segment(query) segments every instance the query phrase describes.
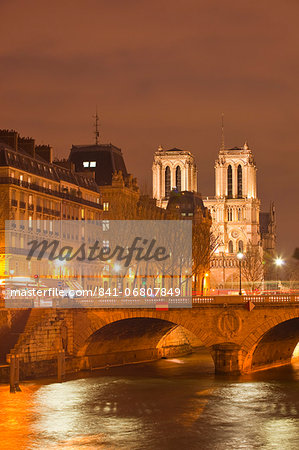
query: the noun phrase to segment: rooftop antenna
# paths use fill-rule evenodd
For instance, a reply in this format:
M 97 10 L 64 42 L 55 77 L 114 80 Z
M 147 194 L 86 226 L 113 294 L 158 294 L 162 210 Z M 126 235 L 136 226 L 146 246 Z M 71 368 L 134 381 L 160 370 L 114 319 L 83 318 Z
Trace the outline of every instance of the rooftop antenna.
M 96 113 L 93 117 L 95 120 L 94 126 L 95 130 L 94 132 L 95 138 L 95 144 L 98 145 L 99 139 L 99 118 L 97 110 L 97 106 L 96 108 Z
M 225 150 L 225 146 L 224 131 L 224 113 L 222 113 L 221 120 L 221 150 Z

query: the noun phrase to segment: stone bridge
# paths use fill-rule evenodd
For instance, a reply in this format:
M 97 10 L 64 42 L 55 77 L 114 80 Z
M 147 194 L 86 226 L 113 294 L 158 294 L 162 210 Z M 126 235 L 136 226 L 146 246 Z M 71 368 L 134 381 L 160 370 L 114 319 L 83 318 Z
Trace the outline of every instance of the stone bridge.
M 204 297 L 194 298 L 192 308 L 165 311 L 150 309 L 98 309 L 94 308 L 68 309 L 27 309 L 17 310 L 1 308 L 0 313 L 0 351 L 3 369 L 11 353 L 19 355 L 22 377 L 34 377 L 54 374 L 57 361 L 57 354 L 62 347 L 65 351 L 67 372 L 157 359 L 182 353 L 195 346 L 204 346 L 210 353 L 213 359 L 216 373 L 229 374 L 242 374 L 290 363 L 295 348 L 299 340 L 299 295 L 273 295 L 271 296 L 258 296 Z

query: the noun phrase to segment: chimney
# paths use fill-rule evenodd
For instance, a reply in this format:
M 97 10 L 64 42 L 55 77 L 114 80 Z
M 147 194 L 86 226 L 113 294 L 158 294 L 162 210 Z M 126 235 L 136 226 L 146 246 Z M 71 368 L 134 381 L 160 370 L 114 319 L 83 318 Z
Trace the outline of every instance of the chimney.
M 12 130 L 3 129 L 1 130 L 0 131 L 0 141 L 4 142 L 5 143 L 11 147 L 16 151 L 18 150 L 18 134 L 16 131 Z
M 21 151 L 23 150 L 28 154 L 34 158 L 35 158 L 35 140 L 32 138 L 26 138 L 18 136 L 18 150 Z
M 47 145 L 37 145 L 35 148 L 35 150 L 36 154 L 40 156 L 42 158 L 49 163 L 52 163 L 53 161 L 53 150 L 51 146 Z

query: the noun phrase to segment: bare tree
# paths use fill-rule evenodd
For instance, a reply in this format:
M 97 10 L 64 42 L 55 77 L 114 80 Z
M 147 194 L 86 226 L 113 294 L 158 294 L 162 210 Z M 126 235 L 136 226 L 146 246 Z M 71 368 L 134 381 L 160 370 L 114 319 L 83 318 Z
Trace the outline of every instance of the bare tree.
M 251 290 L 261 287 L 263 280 L 264 270 L 264 266 L 263 261 L 260 250 L 259 246 L 255 246 L 249 241 L 246 251 L 245 256 L 241 263 L 242 265 L 242 277 L 247 283 Z
M 299 288 L 299 260 L 296 256 L 296 253 L 295 256 L 293 256 L 292 260 L 288 262 L 288 263 L 285 270 L 285 278 L 288 282 L 289 284 L 289 288 L 293 290 Z
M 205 221 L 199 222 L 194 221 L 192 229 L 192 247 L 193 267 L 192 274 L 194 278 L 194 291 L 202 290 L 203 279 L 205 275 L 210 269 L 211 259 L 216 250 L 219 246 L 220 242 L 219 236 L 215 236 L 211 230 L 209 221 Z

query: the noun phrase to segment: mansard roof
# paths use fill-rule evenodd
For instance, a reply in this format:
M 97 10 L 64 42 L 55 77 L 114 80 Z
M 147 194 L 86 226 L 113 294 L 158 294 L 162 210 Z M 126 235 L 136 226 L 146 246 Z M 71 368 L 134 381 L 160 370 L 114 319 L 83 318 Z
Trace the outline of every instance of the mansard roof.
M 90 167 L 86 170 L 83 165 L 83 161 L 96 161 L 96 166 L 93 170 L 95 174 L 95 180 L 98 185 L 111 185 L 113 173 L 121 171 L 124 178 L 128 177 L 128 174 L 121 149 L 111 144 L 78 145 L 73 145 L 69 156 L 69 160 L 74 163 L 77 171 L 81 172 L 90 171 Z
M 37 154 L 34 157 L 26 152 L 19 144 L 18 146 L 18 150 L 16 150 L 5 142 L 1 142 L 1 136 L 0 139 L 0 166 L 8 166 L 44 178 L 58 182 L 61 180 L 71 183 L 78 186 L 98 192 L 98 187 L 94 179 L 93 179 L 77 174 L 69 168 L 61 167 L 58 162 L 49 163 Z

